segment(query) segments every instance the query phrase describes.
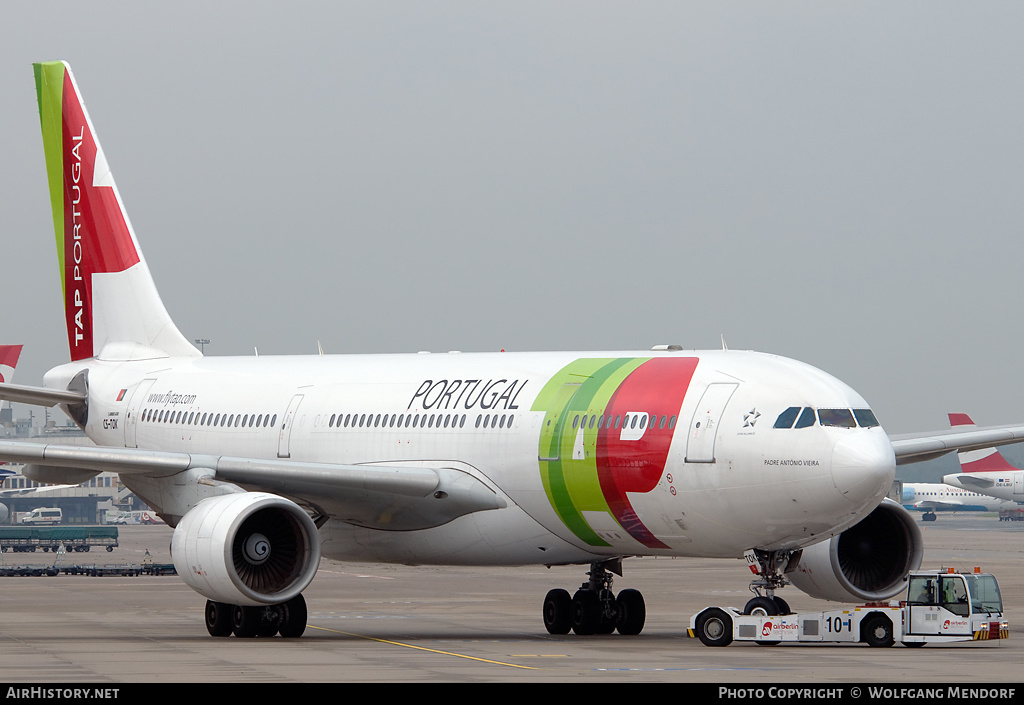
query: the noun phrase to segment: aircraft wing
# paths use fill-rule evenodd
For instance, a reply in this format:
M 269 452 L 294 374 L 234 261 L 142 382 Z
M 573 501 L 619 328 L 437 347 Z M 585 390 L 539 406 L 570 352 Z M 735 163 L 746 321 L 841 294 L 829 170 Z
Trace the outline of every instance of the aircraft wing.
M 977 489 L 982 490 L 995 486 L 995 480 L 984 476 L 977 476 L 966 473 L 958 474 L 954 473 L 945 477 L 956 477 L 957 481 L 964 485 L 970 485 Z
M 70 404 L 84 403 L 87 399 L 87 392 L 81 391 L 65 390 L 0 383 L 0 400 L 39 406 L 51 407 L 61 403 Z
M 944 501 L 936 500 L 925 500 L 914 503 L 913 506 L 918 509 L 955 509 L 964 506 L 964 502 L 949 500 Z
M 484 483 L 465 472 L 441 462 L 432 467 L 381 465 L 355 465 L 303 462 L 286 459 L 259 459 L 125 448 L 87 447 L 0 440 L 0 459 L 51 468 L 61 468 L 98 473 L 104 471 L 130 475 L 168 476 L 188 470 L 209 470 L 209 479 L 235 484 L 247 489 L 262 490 L 289 497 L 312 508 L 316 512 L 347 523 L 379 529 L 410 530 L 438 526 L 465 514 L 504 507 L 506 503 Z
M 890 437 L 898 465 L 930 460 L 954 451 L 968 451 L 1024 442 L 1024 425 L 1008 425 L 989 427 L 973 427 L 966 431 L 954 429 L 923 434 L 903 434 Z

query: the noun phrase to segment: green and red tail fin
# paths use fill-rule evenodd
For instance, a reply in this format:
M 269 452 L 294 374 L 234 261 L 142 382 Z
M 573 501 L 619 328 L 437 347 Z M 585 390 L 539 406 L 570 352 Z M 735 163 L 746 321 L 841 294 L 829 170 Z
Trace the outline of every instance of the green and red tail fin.
M 34 63 L 35 76 L 52 211 L 62 283 L 69 345 L 72 360 L 100 357 L 106 359 L 142 359 L 156 357 L 199 356 L 199 351 L 184 338 L 170 319 L 156 289 L 69 66 L 63 62 Z

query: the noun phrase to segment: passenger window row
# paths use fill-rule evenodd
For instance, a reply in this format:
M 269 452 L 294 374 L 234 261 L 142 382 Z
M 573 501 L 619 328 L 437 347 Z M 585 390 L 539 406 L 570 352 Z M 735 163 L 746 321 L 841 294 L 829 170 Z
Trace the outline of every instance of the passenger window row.
M 411 414 L 335 414 L 330 417 L 329 428 L 464 428 L 467 422 L 467 414 Z M 146 423 L 169 424 L 192 426 L 235 428 L 259 428 L 276 427 L 277 414 L 216 414 L 209 412 L 161 410 L 149 409 L 143 412 L 142 421 Z M 475 428 L 512 428 L 515 414 L 478 414 L 475 423 Z
M 401 414 L 335 414 L 330 417 L 328 427 L 337 428 L 464 428 L 468 418 L 466 414 L 421 414 L 417 413 Z M 514 414 L 477 414 L 474 428 L 511 428 L 514 420 Z
M 146 423 L 156 423 L 211 427 L 264 428 L 276 426 L 277 414 L 224 414 L 208 412 L 162 410 L 150 409 L 143 412 L 142 421 Z
M 573 429 L 582 428 L 591 429 L 598 428 L 619 429 L 621 424 L 621 429 L 644 429 L 648 427 L 663 429 L 667 427 L 674 430 L 677 420 L 677 416 L 660 415 L 654 414 L 632 413 L 623 415 L 604 415 L 598 414 L 590 415 L 584 414 L 575 416 L 572 425 Z

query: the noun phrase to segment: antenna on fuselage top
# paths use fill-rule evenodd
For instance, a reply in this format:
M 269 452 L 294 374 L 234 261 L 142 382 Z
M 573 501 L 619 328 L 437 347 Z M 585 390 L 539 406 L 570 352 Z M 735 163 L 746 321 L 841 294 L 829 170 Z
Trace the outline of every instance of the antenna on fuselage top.
M 721 334 L 722 348 L 724 350 L 728 350 L 728 349 L 724 336 L 724 334 Z

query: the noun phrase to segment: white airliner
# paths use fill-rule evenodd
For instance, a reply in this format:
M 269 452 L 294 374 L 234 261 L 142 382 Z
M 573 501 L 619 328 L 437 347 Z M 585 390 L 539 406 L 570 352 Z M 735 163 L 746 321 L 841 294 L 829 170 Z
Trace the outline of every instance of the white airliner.
M 961 472 L 945 475 L 942 480 L 947 485 L 968 490 L 1015 503 L 1024 502 L 1024 471 L 1010 464 L 996 448 L 959 452 Z M 949 413 L 951 427 L 974 429 L 974 423 L 967 414 L 957 413 Z
M 922 521 L 935 521 L 937 512 L 994 511 L 1016 508 L 1016 503 L 941 483 L 904 483 L 902 487 L 901 502 L 907 509 L 923 511 Z
M 213 635 L 300 635 L 307 613 L 301 593 L 314 577 L 321 554 L 337 560 L 418 564 L 535 566 L 570 563 L 589 567 L 588 580 L 574 595 L 556 587 L 543 599 L 543 620 L 550 633 L 639 633 L 647 612 L 637 590 L 611 591 L 612 576 L 628 556 L 746 557 L 755 573 L 753 608 L 774 613 L 787 608 L 774 591 L 791 582 L 814 596 L 837 600 L 881 600 L 898 592 L 923 555 L 921 533 L 905 508 L 886 498 L 897 465 L 957 450 L 1024 440 L 1024 425 L 1007 432 L 916 435 L 890 440 L 863 398 L 844 383 L 809 365 L 768 354 L 730 350 L 694 351 L 665 345 L 649 351 L 437 354 L 206 358 L 180 333 L 162 304 L 68 66 L 55 61 L 34 66 L 64 294 L 71 362 L 48 371 L 41 387 L 4 386 L 0 397 L 46 405 L 59 404 L 100 447 L 41 446 L 16 442 L 0 443 L 0 457 L 34 464 L 25 474 L 65 483 L 110 470 L 175 528 L 170 551 L 180 576 L 206 599 L 207 628 Z

